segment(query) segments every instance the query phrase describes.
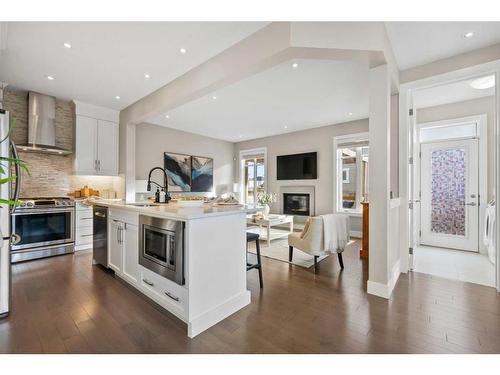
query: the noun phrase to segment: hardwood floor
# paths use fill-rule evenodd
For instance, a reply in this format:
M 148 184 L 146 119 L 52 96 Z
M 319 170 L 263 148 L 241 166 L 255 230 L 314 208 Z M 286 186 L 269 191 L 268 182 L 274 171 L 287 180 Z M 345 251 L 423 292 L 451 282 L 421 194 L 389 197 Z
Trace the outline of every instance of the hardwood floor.
M 156 308 L 107 272 L 91 264 L 91 254 L 87 252 L 18 264 L 13 267 L 12 282 L 12 314 L 0 322 L 0 353 L 500 353 L 500 297 L 493 288 L 447 280 L 416 273 L 401 276 L 390 301 L 366 294 L 367 263 L 358 258 L 359 242 L 344 252 L 345 271 L 341 272 L 336 257 L 331 256 L 321 262 L 319 273 L 263 257 L 264 289 L 260 291 L 257 271 L 248 273 L 248 284 L 252 294 L 252 304 L 193 339 L 187 338 L 184 324 Z

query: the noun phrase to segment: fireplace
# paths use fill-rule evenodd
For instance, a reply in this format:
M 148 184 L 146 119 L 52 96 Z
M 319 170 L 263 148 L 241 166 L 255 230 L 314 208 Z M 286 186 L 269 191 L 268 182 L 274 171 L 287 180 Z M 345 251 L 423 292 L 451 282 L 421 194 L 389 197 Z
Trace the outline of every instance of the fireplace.
M 310 208 L 311 199 L 310 194 L 306 193 L 283 193 L 283 214 L 293 215 L 310 216 L 311 209 Z

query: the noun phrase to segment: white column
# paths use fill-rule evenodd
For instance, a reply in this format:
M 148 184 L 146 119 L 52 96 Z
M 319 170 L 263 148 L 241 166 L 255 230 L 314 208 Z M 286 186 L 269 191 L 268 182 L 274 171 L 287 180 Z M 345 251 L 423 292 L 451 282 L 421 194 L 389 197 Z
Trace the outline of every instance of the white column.
M 369 166 L 369 196 L 370 210 L 369 223 L 370 227 L 369 250 L 369 278 L 367 287 L 368 293 L 386 298 L 390 298 L 388 263 L 389 204 L 390 192 L 390 74 L 387 64 L 370 69 L 369 124 L 369 141 L 370 145 Z
M 125 190 L 125 198 L 127 202 L 135 202 L 135 197 L 136 163 L 136 125 L 131 123 L 124 123 L 120 122 L 120 150 L 119 154 L 120 166 L 120 174 L 124 176 Z

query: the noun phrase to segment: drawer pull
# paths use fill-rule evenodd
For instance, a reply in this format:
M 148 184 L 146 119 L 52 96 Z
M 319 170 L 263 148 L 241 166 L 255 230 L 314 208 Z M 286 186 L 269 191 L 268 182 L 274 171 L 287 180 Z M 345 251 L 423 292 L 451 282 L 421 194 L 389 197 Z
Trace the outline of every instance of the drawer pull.
M 83 218 L 79 218 L 79 220 L 91 220 L 94 218 L 90 217 L 87 217 Z
M 154 283 L 149 281 L 145 279 L 143 279 L 143 282 L 150 286 L 154 286 Z
M 94 235 L 92 234 L 87 234 L 83 235 L 80 235 L 80 237 L 89 237 Z
M 166 291 L 165 292 L 165 296 L 166 294 L 169 298 L 173 299 L 173 300 L 178 302 L 179 301 L 179 297 L 177 297 L 173 295 Z

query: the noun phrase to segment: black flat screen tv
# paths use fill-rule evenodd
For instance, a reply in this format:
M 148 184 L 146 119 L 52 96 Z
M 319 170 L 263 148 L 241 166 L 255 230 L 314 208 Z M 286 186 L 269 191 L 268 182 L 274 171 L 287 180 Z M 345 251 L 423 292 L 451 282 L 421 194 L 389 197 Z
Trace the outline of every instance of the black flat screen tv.
M 307 153 L 277 156 L 277 180 L 289 180 L 312 179 L 317 179 L 317 152 Z

